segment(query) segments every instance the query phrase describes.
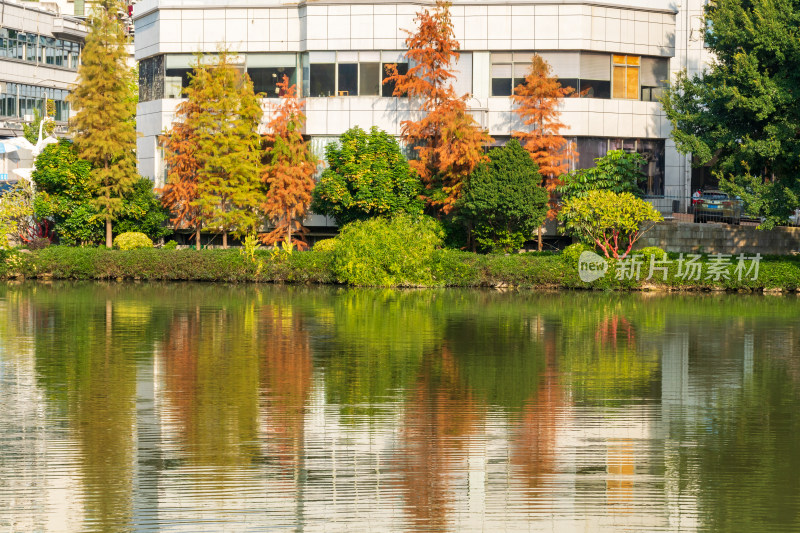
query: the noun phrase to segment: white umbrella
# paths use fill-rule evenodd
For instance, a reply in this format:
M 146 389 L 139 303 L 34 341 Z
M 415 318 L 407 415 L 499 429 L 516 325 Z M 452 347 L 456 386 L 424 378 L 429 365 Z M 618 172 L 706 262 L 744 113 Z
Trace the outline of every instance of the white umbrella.
M 26 150 L 33 151 L 35 146 L 22 136 L 0 140 L 0 153 L 8 153 L 15 152 L 19 150 Z
M 19 177 L 29 181 L 31 180 L 32 172 L 36 169 L 32 168 L 18 168 L 11 171 L 14 174 Z

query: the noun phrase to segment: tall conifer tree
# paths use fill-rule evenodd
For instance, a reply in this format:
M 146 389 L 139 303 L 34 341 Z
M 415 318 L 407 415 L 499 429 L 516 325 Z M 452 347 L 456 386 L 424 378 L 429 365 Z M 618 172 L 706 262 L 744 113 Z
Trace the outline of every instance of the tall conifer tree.
M 557 78 L 553 76 L 550 65 L 539 55 L 535 53 L 524 83 L 517 86 L 511 98 L 517 106 L 515 110 L 529 130 L 513 132 L 514 137 L 519 138 L 523 146 L 539 166 L 539 171 L 545 180 L 544 185 L 551 193 L 558 184 L 558 177 L 569 170 L 569 161 L 574 152 L 572 143 L 560 135 L 560 131 L 567 126 L 559 122 L 560 112 L 558 108 L 564 98 L 574 93 L 574 87 L 562 87 Z
M 201 161 L 198 145 L 198 120 L 201 106 L 191 97 L 194 93 L 190 90 L 186 90 L 190 97 L 177 106 L 175 120 L 170 129 L 160 140 L 164 150 L 164 161 L 168 170 L 167 179 L 161 199 L 164 206 L 170 211 L 171 221 L 176 228 L 194 228 L 197 248 L 201 248 L 200 233 L 202 226 L 202 218 L 200 208 L 196 205 L 198 177 Z
M 266 167 L 262 178 L 267 190 L 263 209 L 276 228 L 261 239 L 267 244 L 274 244 L 282 241 L 291 245 L 293 234 L 301 234 L 304 230 L 301 221 L 305 217 L 312 198 L 311 194 L 315 185 L 313 177 L 318 161 L 311 151 L 309 143 L 304 139 L 302 134 L 306 118 L 303 111 L 304 103 L 296 94 L 296 85 L 289 86 L 288 79 L 285 75 L 283 81 L 278 84 L 281 93 L 285 95 L 282 102 L 276 109 L 268 127 L 267 142 L 268 146 Z M 303 248 L 306 244 L 299 238 L 296 243 Z
M 229 54 L 223 50 L 212 64 L 198 64 L 186 95 L 198 105 L 193 126 L 197 135 L 197 152 L 199 160 L 196 191 L 198 197 L 190 204 L 198 208 L 204 225 L 222 232 L 223 247 L 227 247 L 227 237 L 230 232 L 242 236 L 256 231 L 261 221 L 259 210 L 261 199 L 259 178 L 260 170 L 260 139 L 257 129 L 263 112 L 253 91 L 252 82 L 233 65 Z
M 80 158 L 87 160 L 92 164 L 92 176 L 98 195 L 95 202 L 101 217 L 105 222 L 106 247 L 112 247 L 112 221 L 116 219 L 122 208 L 122 198 L 131 191 L 138 178 L 135 158 L 136 138 L 135 122 L 136 100 L 132 94 L 133 69 L 128 65 L 128 55 L 126 48 L 129 40 L 116 14 L 124 5 L 118 0 L 105 0 L 95 7 L 90 18 L 90 30 L 87 36 L 78 73 L 77 87 L 69 97 L 69 102 L 78 112 L 71 122 L 71 129 Z
M 434 11 L 423 10 L 417 14 L 418 30 L 414 33 L 408 32 L 406 56 L 412 65 L 406 74 L 399 74 L 395 65 L 387 68 L 388 76 L 384 83 L 394 83 L 394 96 L 408 96 L 424 113 L 418 121 L 402 121 L 401 126 L 402 137 L 417 153 L 417 159 L 409 162 L 426 184 L 428 207 L 445 214 L 452 212 L 460 196 L 463 182 L 480 162 L 487 160 L 482 148 L 492 140 L 479 126 L 467 111 L 466 100 L 469 95 L 457 96 L 452 82 L 455 75 L 452 71 L 453 62 L 458 60 L 460 44 L 455 38 L 449 11 L 450 3 L 438 0 Z

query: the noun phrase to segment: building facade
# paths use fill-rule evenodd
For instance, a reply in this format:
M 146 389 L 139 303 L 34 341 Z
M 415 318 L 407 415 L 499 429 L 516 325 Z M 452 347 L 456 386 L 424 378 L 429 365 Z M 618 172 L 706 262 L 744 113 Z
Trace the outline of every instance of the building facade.
M 33 120 L 34 109 L 44 116 L 47 100 L 52 100 L 57 132 L 65 132 L 70 112 L 67 96 L 77 80 L 77 70 L 87 30 L 82 20 L 72 17 L 59 15 L 57 8 L 53 3 L 53 9 L 44 9 L 45 4 L 0 0 L 0 138 L 22 135 L 22 124 Z M 3 154 L 0 178 L 8 179 L 11 172 L 20 166 L 30 166 L 30 162 L 21 161 L 19 153 Z
M 658 99 L 676 71 L 686 68 L 691 72 L 701 69 L 705 59 L 702 37 L 703 0 L 683 0 L 679 7 L 673 0 L 456 0 L 451 7 L 452 23 L 462 51 L 457 67 L 456 91 L 469 95 L 468 105 L 475 119 L 501 144 L 516 130 L 523 129 L 509 98 L 514 86 L 524 78 L 533 52 L 544 56 L 564 85 L 575 87 L 581 96 L 563 101 L 561 120 L 567 127 L 562 134 L 575 140 L 579 155 L 572 163 L 574 168 L 588 167 L 609 150 L 619 148 L 642 153 L 647 160 L 645 193 L 661 211 L 684 210 L 691 192 L 691 169 L 686 157 L 679 155 L 670 137 L 670 127 Z M 165 172 L 157 138 L 170 125 L 196 52 L 215 53 L 222 44 L 237 55 L 237 60 L 254 81 L 255 91 L 264 93 L 265 118 L 276 101 L 276 81 L 286 74 L 306 98 L 307 132 L 320 156 L 323 147 L 352 126 L 377 127 L 398 136 L 401 122 L 412 117 L 415 111 L 408 99 L 391 97 L 391 88 L 382 84 L 385 63 L 397 63 L 401 71 L 408 66 L 404 57 L 406 30 L 415 30 L 415 14 L 432 2 L 391 1 L 343 2 L 334 0 L 292 3 L 275 0 L 215 0 L 200 3 L 187 0 L 142 0 L 135 5 L 135 55 L 140 67 L 140 99 L 137 122 L 141 136 L 138 142 L 140 172 L 162 186 Z

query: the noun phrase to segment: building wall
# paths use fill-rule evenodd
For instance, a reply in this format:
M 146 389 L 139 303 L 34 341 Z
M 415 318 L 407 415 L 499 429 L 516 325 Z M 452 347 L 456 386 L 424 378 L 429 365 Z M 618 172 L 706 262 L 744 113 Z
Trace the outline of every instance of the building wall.
M 461 72 L 457 83 L 472 92 L 468 103 L 476 119 L 495 137 L 504 138 L 521 127 L 508 97 L 491 97 L 491 52 L 536 51 L 572 51 L 614 53 L 669 58 L 672 73 L 690 64 L 699 69 L 703 58 L 694 42 L 684 38 L 697 13 L 702 13 L 702 0 L 688 0 L 687 12 L 678 9 L 671 0 L 626 0 L 558 2 L 543 0 L 503 3 L 482 1 L 456 1 L 451 8 L 454 31 L 472 67 Z M 221 42 L 235 53 L 331 51 L 403 51 L 406 30 L 414 30 L 414 14 L 423 7 L 418 3 L 350 3 L 328 2 L 294 5 L 271 1 L 219 0 L 210 5 L 181 0 L 143 0 L 135 5 L 135 58 L 141 60 L 160 54 L 182 54 L 217 51 Z M 671 211 L 673 199 L 688 199 L 688 165 L 669 139 L 670 126 L 659 103 L 635 100 L 572 98 L 563 101 L 562 114 L 566 136 L 666 140 L 664 198 L 653 201 L 662 210 Z M 375 125 L 397 136 L 401 122 L 410 118 L 414 112 L 404 98 L 354 97 L 307 98 L 307 133 L 317 138 L 317 147 L 355 125 L 365 128 Z M 141 136 L 139 140 L 140 171 L 160 184 L 164 173 L 154 138 L 170 126 L 178 99 L 165 99 L 140 103 L 138 121 Z M 272 104 L 266 99 L 264 105 L 267 114 Z

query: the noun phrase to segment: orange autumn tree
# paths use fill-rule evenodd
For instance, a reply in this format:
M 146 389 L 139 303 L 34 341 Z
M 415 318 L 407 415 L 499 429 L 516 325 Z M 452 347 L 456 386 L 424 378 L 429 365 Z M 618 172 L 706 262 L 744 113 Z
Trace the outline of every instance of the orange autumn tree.
M 416 151 L 417 159 L 409 162 L 426 186 L 425 198 L 431 210 L 446 215 L 452 211 L 461 194 L 463 182 L 479 163 L 487 159 L 482 147 L 493 140 L 479 126 L 468 112 L 466 102 L 468 95 L 457 96 L 452 81 L 455 76 L 451 69 L 454 61 L 458 61 L 460 44 L 455 38 L 449 10 L 450 4 L 442 0 L 437 0 L 434 12 L 426 10 L 417 13 L 416 20 L 418 28 L 415 34 L 407 30 L 406 45 L 408 49 L 405 55 L 411 65 L 406 74 L 400 74 L 396 65 L 388 65 L 385 84 L 394 84 L 393 96 L 415 98 L 423 115 L 418 121 L 408 120 L 401 122 L 401 134 L 405 142 Z
M 195 228 L 195 237 L 198 249 L 200 245 L 201 215 L 199 208 L 193 204 L 197 197 L 197 174 L 201 165 L 198 155 L 198 136 L 196 130 L 196 119 L 201 110 L 197 103 L 189 99 L 179 104 L 176 110 L 176 120 L 166 134 L 160 137 L 161 144 L 164 149 L 164 161 L 168 169 L 167 182 L 163 190 L 162 203 L 170 212 L 172 224 L 177 228 Z
M 529 131 L 514 131 L 513 136 L 519 138 L 522 145 L 531 155 L 532 159 L 538 164 L 540 172 L 544 178 L 544 185 L 551 193 L 559 183 L 558 178 L 569 170 L 570 159 L 576 154 L 571 142 L 560 135 L 560 131 L 567 126 L 559 122 L 560 112 L 558 108 L 563 98 L 572 95 L 576 90 L 571 87 L 562 87 L 558 80 L 552 73 L 550 65 L 539 55 L 534 54 L 524 83 L 517 86 L 511 98 L 517 106 L 515 111 L 520 117 L 524 125 L 529 127 Z
M 295 85 L 289 86 L 288 76 L 284 76 L 278 87 L 280 93 L 284 95 L 282 103 L 275 109 L 273 117 L 268 126 L 270 132 L 266 136 L 268 147 L 266 155 L 266 166 L 261 179 L 267 188 L 266 197 L 262 209 L 274 225 L 274 230 L 262 236 L 261 240 L 266 244 L 275 244 L 283 242 L 291 246 L 293 233 L 302 235 L 306 230 L 302 225 L 302 220 L 306 215 L 312 198 L 311 194 L 315 184 L 313 177 L 318 161 L 311 151 L 309 143 L 303 137 L 302 131 L 306 120 L 303 110 L 304 102 L 298 97 Z M 300 247 L 306 247 L 301 235 L 296 244 Z

